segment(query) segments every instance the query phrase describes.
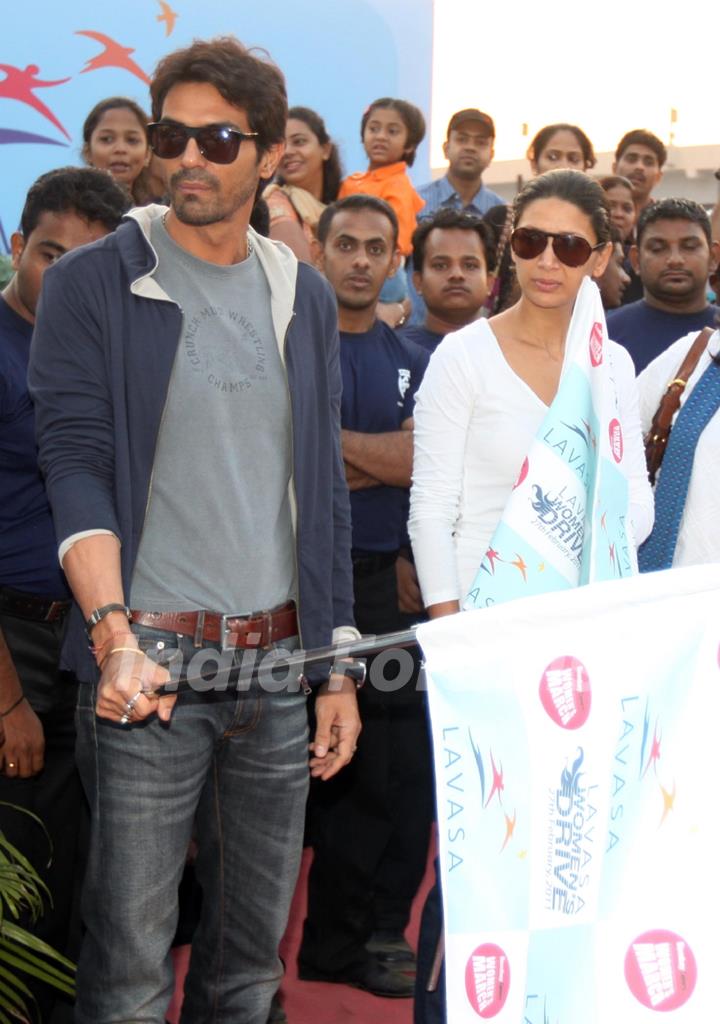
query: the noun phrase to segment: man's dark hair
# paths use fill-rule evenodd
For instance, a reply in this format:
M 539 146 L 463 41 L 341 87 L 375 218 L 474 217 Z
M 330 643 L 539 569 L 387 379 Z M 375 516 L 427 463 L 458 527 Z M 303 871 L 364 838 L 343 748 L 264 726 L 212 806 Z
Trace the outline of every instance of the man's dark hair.
M 419 108 L 408 101 L 389 97 L 383 97 L 370 104 L 362 115 L 361 124 L 361 140 L 363 140 L 366 126 L 374 110 L 379 109 L 388 109 L 395 110 L 404 124 L 407 132 L 406 147 L 403 159 L 410 167 L 414 162 L 417 147 L 422 141 L 426 132 L 426 125 L 424 117 Z
M 663 142 L 655 135 L 651 132 L 645 129 L 636 129 L 628 132 L 623 136 L 618 145 L 615 154 L 615 159 L 616 163 L 620 159 L 627 148 L 632 145 L 642 145 L 648 148 L 655 154 L 660 168 L 664 167 L 667 157 L 667 150 Z
M 26 241 L 37 225 L 42 213 L 74 213 L 86 221 L 102 223 L 109 231 L 115 230 L 124 214 L 131 205 L 130 197 L 113 179 L 107 172 L 88 167 L 63 167 L 47 172 L 39 177 L 28 191 L 21 216 L 21 232 Z
M 246 113 L 250 130 L 258 132 L 257 144 L 258 152 L 264 152 L 272 145 L 283 142 L 287 115 L 287 99 L 284 76 L 278 67 L 269 61 L 256 56 L 234 37 L 219 37 L 208 41 L 196 40 L 187 48 L 175 51 L 163 58 L 157 65 L 150 88 L 153 120 L 161 119 L 163 105 L 168 92 L 176 85 L 189 82 L 211 84 L 225 100 Z
M 666 198 L 650 204 L 643 209 L 639 217 L 636 230 L 637 245 L 640 246 L 643 235 L 650 225 L 660 220 L 685 220 L 699 225 L 706 237 L 709 247 L 712 243 L 712 231 L 708 214 L 700 204 L 692 200 L 683 198 Z
M 484 252 L 486 266 L 489 271 L 495 269 L 496 257 L 496 245 L 494 232 L 481 217 L 451 208 L 444 208 L 436 212 L 433 216 L 421 219 L 412 236 L 412 247 L 413 269 L 421 274 L 424 264 L 426 243 L 429 235 L 434 229 L 452 229 L 475 232 L 480 238 Z
M 323 247 L 327 240 L 334 217 L 340 212 L 359 212 L 365 210 L 370 210 L 384 215 L 390 222 L 392 229 L 393 248 L 397 245 L 399 228 L 397 216 L 391 206 L 380 197 L 359 193 L 345 197 L 327 206 L 321 215 L 317 227 L 317 239 Z
M 582 171 L 571 169 L 554 169 L 530 180 L 515 198 L 513 205 L 514 226 L 517 226 L 526 208 L 532 203 L 539 199 L 555 198 L 563 200 L 574 205 L 590 219 L 599 244 L 610 241 L 610 222 L 609 209 L 605 194 L 598 182 Z

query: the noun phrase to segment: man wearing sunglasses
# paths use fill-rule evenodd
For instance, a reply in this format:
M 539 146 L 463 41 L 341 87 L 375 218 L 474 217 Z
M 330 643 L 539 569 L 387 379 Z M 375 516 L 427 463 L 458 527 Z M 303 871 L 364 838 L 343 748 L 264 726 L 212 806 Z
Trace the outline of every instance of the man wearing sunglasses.
M 281 245 L 257 236 L 247 225 L 260 179 L 272 177 L 282 151 L 287 106 L 283 75 L 230 38 L 196 43 L 161 60 L 152 83 L 151 146 L 163 164 L 171 206 L 135 210 L 114 235 L 48 272 L 29 377 L 36 400 L 40 453 L 60 544 L 60 556 L 76 600 L 64 657 L 80 679 L 78 763 L 94 816 L 84 906 L 87 931 L 78 969 L 77 1024 L 163 1023 L 173 984 L 169 954 L 177 916 L 177 888 L 193 829 L 200 847 L 195 869 L 204 893 L 186 986 L 182 1021 L 225 1019 L 264 1024 L 282 971 L 277 954 L 299 865 L 308 779 L 306 697 L 300 684 L 228 686 L 228 675 L 160 697 L 154 690 L 169 680 L 164 657 L 193 680 L 214 666 L 265 659 L 272 647 L 315 647 L 358 635 L 353 626 L 349 507 L 340 446 L 340 380 L 336 312 L 328 284 Z M 354 682 L 343 674 L 310 676 L 303 681 L 319 685 L 310 773 L 328 779 L 352 758 L 359 729 Z

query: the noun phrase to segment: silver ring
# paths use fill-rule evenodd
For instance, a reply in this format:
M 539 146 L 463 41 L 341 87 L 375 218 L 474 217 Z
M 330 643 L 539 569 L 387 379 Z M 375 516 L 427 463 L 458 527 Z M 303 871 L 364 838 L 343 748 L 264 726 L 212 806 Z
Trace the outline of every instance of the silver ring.
M 119 724 L 124 725 L 126 725 L 130 723 L 130 718 L 127 714 L 123 714 L 119 720 Z
M 143 691 L 141 687 L 135 694 L 127 703 L 126 701 L 126 707 L 129 712 L 133 711 L 138 700 L 143 694 Z

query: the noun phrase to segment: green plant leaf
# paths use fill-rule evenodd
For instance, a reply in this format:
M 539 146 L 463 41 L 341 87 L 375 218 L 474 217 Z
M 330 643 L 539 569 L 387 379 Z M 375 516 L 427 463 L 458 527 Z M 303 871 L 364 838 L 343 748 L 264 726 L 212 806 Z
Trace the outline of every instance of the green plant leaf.
M 52 905 L 51 892 L 32 864 L 0 829 L 0 1024 L 10 1024 L 29 1021 L 28 1000 L 36 1006 L 36 1002 L 28 986 L 19 974 L 35 978 L 72 997 L 75 995 L 74 964 L 25 928 L 16 923 L 24 910 L 33 922 L 43 913 L 45 901 Z M 36 822 L 46 835 L 52 856 L 52 846 L 46 828 L 37 816 L 23 808 L 15 807 L 16 812 L 25 814 Z M 0 800 L 0 806 L 15 806 Z
M 0 943 L 0 962 L 9 962 L 12 957 L 20 964 L 25 972 L 39 976 L 36 972 L 41 971 L 44 980 L 51 984 L 58 982 L 62 984 L 74 984 L 74 965 L 67 967 L 63 964 L 61 969 L 30 952 L 25 948 L 4 943 Z
M 5 1010 L 19 1017 L 21 1014 L 27 1017 L 27 1005 L 24 999 L 20 996 L 7 985 L 0 981 L 0 1007 Z
M 61 978 L 63 976 L 55 977 L 56 972 L 45 967 L 39 969 L 26 961 L 5 951 L 2 955 L 3 961 L 9 966 L 20 970 L 38 979 L 71 996 L 75 995 L 75 987 L 74 982 Z
M 28 987 L 22 979 L 14 975 L 0 964 L 0 978 L 4 978 L 8 982 L 16 988 L 24 995 L 32 998 L 32 993 Z
M 0 944 L 5 940 L 27 946 L 32 950 L 56 961 L 69 971 L 74 973 L 77 967 L 72 961 L 61 954 L 48 944 L 22 927 L 8 923 L 0 932 Z

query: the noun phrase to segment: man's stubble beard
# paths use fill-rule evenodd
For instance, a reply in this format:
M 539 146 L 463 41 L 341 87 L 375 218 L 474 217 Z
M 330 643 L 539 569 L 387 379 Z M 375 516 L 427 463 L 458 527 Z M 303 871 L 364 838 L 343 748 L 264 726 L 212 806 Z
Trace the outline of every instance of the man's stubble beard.
M 650 296 L 656 300 L 665 304 L 675 306 L 694 306 L 700 303 L 705 292 L 704 286 L 698 286 L 694 281 L 692 284 L 688 281 L 688 288 L 681 290 L 666 290 L 662 286 L 655 285 L 651 287 L 644 286 Z M 678 312 L 684 312 L 682 309 Z
M 472 170 L 462 168 L 458 170 L 452 167 L 452 175 L 458 179 L 471 181 L 476 179 L 481 176 L 485 169 L 478 162 Z
M 211 175 L 204 172 L 201 176 L 192 172 L 180 171 L 171 177 L 169 184 L 171 199 L 171 206 L 177 218 L 181 223 L 191 226 L 207 226 L 229 219 L 235 212 L 246 204 L 256 193 L 259 179 L 244 183 L 239 190 L 228 195 L 225 202 L 220 194 L 220 183 Z M 188 195 L 181 198 L 177 195 L 179 186 L 184 181 L 194 181 L 207 185 L 216 194 L 209 201 L 207 196 Z
M 370 301 L 359 297 L 356 300 L 335 294 L 339 308 L 354 311 L 352 312 L 367 310 L 373 308 L 377 305 L 378 295 Z

